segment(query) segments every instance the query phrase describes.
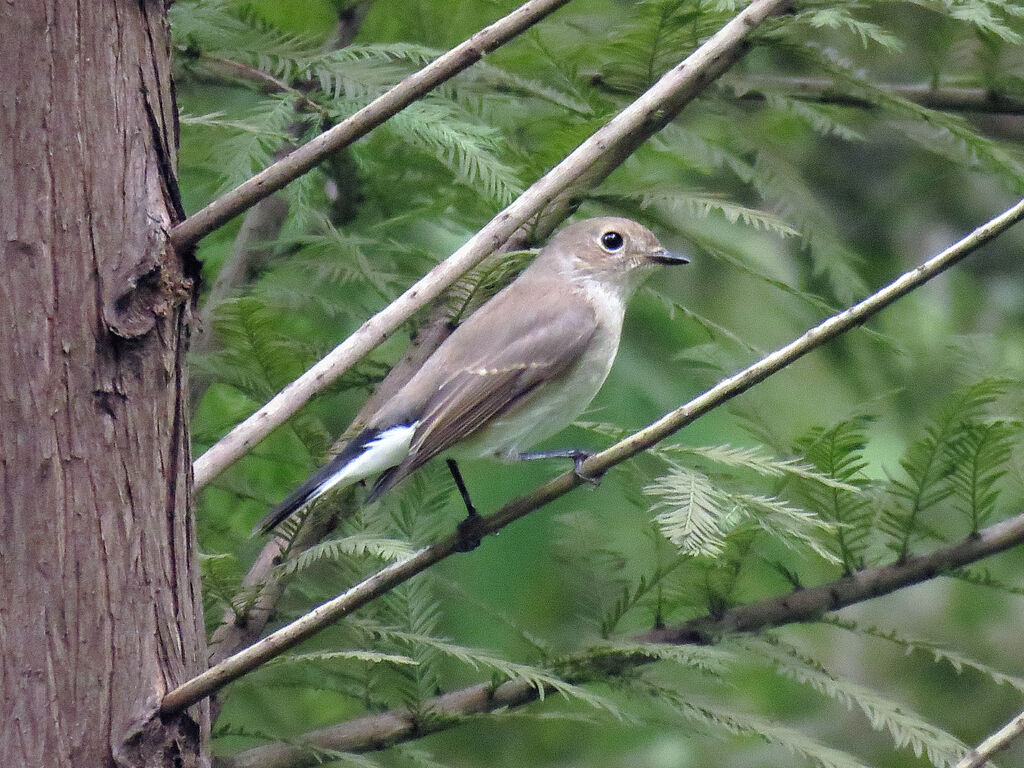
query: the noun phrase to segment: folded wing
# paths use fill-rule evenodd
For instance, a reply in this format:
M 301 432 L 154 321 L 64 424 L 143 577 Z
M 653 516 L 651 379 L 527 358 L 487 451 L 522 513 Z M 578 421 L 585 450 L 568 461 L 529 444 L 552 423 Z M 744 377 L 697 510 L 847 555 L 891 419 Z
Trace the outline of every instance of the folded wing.
M 447 375 L 427 400 L 419 417 L 408 456 L 395 467 L 381 475 L 369 497 L 373 500 L 432 458 L 444 452 L 488 423 L 509 413 L 538 388 L 555 382 L 578 363 L 597 328 L 593 309 L 584 301 L 553 301 L 549 299 L 514 313 L 499 315 L 501 327 L 487 327 L 482 323 L 470 325 L 477 315 L 458 331 L 464 331 L 458 345 L 459 355 L 443 361 Z M 432 372 L 424 371 L 424 379 Z

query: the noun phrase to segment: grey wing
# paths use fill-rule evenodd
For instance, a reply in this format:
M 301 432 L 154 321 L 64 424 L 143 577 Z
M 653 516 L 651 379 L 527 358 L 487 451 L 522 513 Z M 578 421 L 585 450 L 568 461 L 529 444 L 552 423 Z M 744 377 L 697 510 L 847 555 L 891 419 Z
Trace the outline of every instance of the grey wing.
M 370 497 L 375 498 L 432 458 L 445 451 L 514 406 L 520 400 L 542 384 L 558 378 L 579 361 L 596 330 L 593 311 L 588 305 L 574 302 L 553 312 L 520 314 L 490 341 L 494 351 L 484 355 L 467 355 L 426 404 L 407 458 L 379 478 Z M 463 348 L 471 351 L 474 345 L 470 343 Z M 463 338 L 466 343 L 476 339 Z

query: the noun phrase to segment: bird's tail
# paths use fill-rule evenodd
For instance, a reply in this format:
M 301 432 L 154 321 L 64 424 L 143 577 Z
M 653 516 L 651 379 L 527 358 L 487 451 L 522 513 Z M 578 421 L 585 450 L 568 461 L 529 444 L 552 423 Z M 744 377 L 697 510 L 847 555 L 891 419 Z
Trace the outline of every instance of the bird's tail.
M 262 535 L 268 533 L 291 515 L 316 498 L 334 484 L 330 484 L 330 480 L 341 472 L 351 461 L 362 453 L 367 444 L 377 436 L 377 430 L 364 430 L 358 434 L 329 462 L 307 478 L 303 483 L 265 515 L 253 530 L 253 535 Z
M 354 437 L 337 456 L 313 474 L 284 500 L 273 508 L 256 526 L 253 534 L 265 534 L 277 526 L 293 513 L 331 489 L 344 487 L 389 469 L 398 464 L 407 456 L 416 425 L 398 425 L 385 429 L 365 429 Z

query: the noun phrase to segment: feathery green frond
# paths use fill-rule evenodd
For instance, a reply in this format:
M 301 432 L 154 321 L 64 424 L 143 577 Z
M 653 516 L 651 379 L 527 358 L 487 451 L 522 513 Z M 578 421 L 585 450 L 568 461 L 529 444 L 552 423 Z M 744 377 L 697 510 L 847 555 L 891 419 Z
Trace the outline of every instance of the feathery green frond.
M 729 641 L 762 657 L 781 674 L 791 678 L 842 704 L 850 709 L 861 709 L 874 730 L 888 731 L 896 746 L 910 748 L 917 757 L 924 755 L 936 766 L 952 766 L 967 752 L 968 747 L 948 733 L 926 721 L 910 709 L 888 699 L 878 692 L 858 683 L 834 676 L 826 671 L 822 665 L 793 648 L 785 645 L 769 636 L 759 638 L 746 638 Z
M 653 661 L 666 661 L 688 669 L 695 669 L 712 676 L 721 676 L 727 669 L 729 664 L 736 661 L 735 653 L 727 647 L 715 645 L 695 645 L 648 643 L 630 643 L 623 641 L 609 641 L 594 645 L 586 649 L 584 653 L 587 663 L 595 663 L 603 669 L 614 670 L 616 662 L 621 663 L 624 659 L 637 658 Z
M 762 476 L 776 478 L 790 476 L 800 478 L 832 489 L 858 493 L 860 489 L 834 474 L 818 470 L 815 466 L 797 459 L 780 459 L 770 455 L 763 447 L 750 447 L 740 448 L 728 445 L 710 446 L 692 446 L 681 444 L 659 446 L 659 450 L 667 454 L 678 454 L 691 455 L 724 466 L 750 470 Z
M 370 651 L 354 649 L 346 650 L 315 652 L 299 654 L 288 654 L 276 657 L 267 663 L 267 667 L 298 664 L 312 664 L 316 665 L 348 661 L 367 662 L 373 664 L 379 664 L 383 663 L 405 665 L 414 665 L 419 663 L 407 656 Z
M 746 206 L 724 198 L 695 190 L 682 191 L 674 188 L 624 190 L 618 185 L 614 191 L 598 190 L 590 194 L 591 198 L 611 203 L 632 203 L 639 206 L 640 210 L 656 207 L 664 211 L 667 216 L 674 218 L 682 214 L 697 217 L 705 217 L 717 212 L 730 224 L 740 223 L 753 229 L 770 232 L 784 237 L 799 236 L 799 231 L 775 214 Z
M 998 142 L 981 134 L 962 118 L 956 115 L 922 106 L 889 91 L 854 71 L 847 62 L 839 60 L 829 52 L 805 46 L 793 52 L 810 60 L 815 67 L 834 79 L 842 88 L 891 114 L 895 119 L 891 125 L 926 150 L 951 159 L 956 163 L 981 168 L 995 177 L 1005 179 L 1016 191 L 1024 187 L 1024 162 Z
M 815 29 L 844 29 L 857 35 L 865 49 L 872 43 L 878 45 L 889 53 L 900 53 L 904 48 L 898 37 L 876 24 L 855 18 L 847 8 L 839 7 L 822 8 L 818 7 L 797 13 L 794 20 L 798 24 L 804 23 Z
M 975 428 L 971 425 L 985 419 L 986 409 L 1006 390 L 1006 382 L 999 379 L 983 379 L 960 390 L 951 397 L 937 416 L 924 429 L 925 435 L 910 446 L 899 461 L 905 477 L 891 480 L 890 491 L 893 501 L 886 508 L 881 520 L 882 527 L 893 540 L 893 545 L 901 559 L 909 554 L 911 541 L 921 533 L 921 516 L 953 494 L 956 488 L 952 479 L 958 459 L 953 446 L 962 446 L 966 435 Z
M 243 117 L 228 119 L 223 112 L 186 116 L 181 122 L 184 130 L 197 132 L 202 140 L 195 142 L 196 147 L 204 147 L 204 155 L 190 155 L 190 163 L 216 175 L 219 180 L 218 192 L 226 191 L 237 186 L 268 165 L 279 148 L 294 139 L 288 128 L 295 119 L 294 106 L 290 98 L 267 96 L 261 98 L 255 108 L 247 111 Z
M 305 571 L 314 565 L 326 563 L 336 563 L 347 557 L 372 557 L 380 560 L 395 561 L 405 559 L 413 553 L 413 548 L 405 541 L 364 534 L 354 534 L 338 539 L 329 539 L 312 546 L 296 556 L 281 564 L 278 568 L 282 576 L 291 576 Z
M 781 747 L 821 768 L 869 768 L 852 755 L 819 743 L 801 732 L 751 714 L 737 711 L 693 696 L 682 696 L 673 688 L 646 680 L 633 686 L 660 703 L 670 708 L 688 721 L 710 732 L 755 738 Z
M 970 670 L 987 677 L 999 686 L 1005 684 L 1024 694 L 1024 677 L 1008 674 L 956 650 L 945 647 L 935 642 L 911 637 L 893 629 L 882 629 L 876 626 L 863 627 L 856 621 L 844 619 L 835 615 L 828 615 L 819 620 L 825 623 L 862 636 L 884 640 L 900 647 L 908 653 L 918 652 L 931 657 L 937 663 L 947 663 L 958 673 Z
M 799 490 L 808 507 L 822 517 L 835 523 L 835 537 L 838 553 L 848 574 L 862 567 L 873 524 L 873 500 L 869 492 L 870 485 L 863 473 L 867 465 L 863 455 L 867 440 L 864 419 L 844 420 L 829 428 L 815 427 L 796 440 L 796 449 L 820 472 L 834 481 L 833 485 L 818 482 L 800 483 Z
M 623 585 L 621 594 L 609 610 L 605 611 L 600 620 L 601 637 L 607 638 L 613 633 L 624 616 L 648 597 L 653 589 L 654 591 L 665 577 L 669 575 L 682 561 L 677 559 L 665 565 L 657 567 L 650 575 L 642 574 L 634 586 Z
M 237 615 L 245 601 L 245 596 L 241 594 L 241 577 L 239 573 L 239 566 L 235 557 L 229 554 L 212 554 L 200 553 L 199 559 L 203 589 L 204 607 L 205 616 L 216 615 L 216 607 L 222 611 L 226 609 Z
M 782 499 L 766 495 L 728 491 L 713 484 L 707 476 L 697 471 L 674 465 L 668 473 L 645 487 L 644 492 L 661 500 L 653 507 L 657 512 L 655 520 L 666 537 L 685 555 L 713 557 L 722 554 L 730 533 L 743 523 L 760 529 L 787 546 L 806 547 L 828 562 L 839 562 L 824 540 L 833 530 L 833 526 L 812 513 L 797 508 Z
M 999 483 L 1009 470 L 1008 462 L 1013 451 L 1015 440 L 1020 434 L 1021 423 L 1002 420 L 996 420 L 983 423 L 970 423 L 965 425 L 960 436 L 949 443 L 948 451 L 953 468 L 950 480 L 958 509 L 969 522 L 971 533 L 975 533 L 990 520 L 995 511 L 999 496 Z
M 684 554 L 692 556 L 717 557 L 725 549 L 727 532 L 740 523 L 740 516 L 737 508 L 727 506 L 728 501 L 712 484 L 709 478 L 702 473 L 681 467 L 677 467 L 644 488 L 645 493 L 660 500 L 651 509 L 657 513 L 655 519 L 662 533 Z
M 543 699 L 548 692 L 556 692 L 568 699 L 573 699 L 620 717 L 618 707 L 609 700 L 583 687 L 569 683 L 545 668 L 507 660 L 490 653 L 463 646 L 426 634 L 391 629 L 386 627 L 364 625 L 364 629 L 373 635 L 399 641 L 411 648 L 427 648 L 459 661 L 475 670 L 490 670 L 509 680 L 523 680 L 537 690 L 539 699 Z
M 523 190 L 523 186 L 515 171 L 501 155 L 503 144 L 497 131 L 485 124 L 468 121 L 449 105 L 433 102 L 421 102 L 409 106 L 387 123 L 387 129 L 410 145 L 426 152 L 452 172 L 456 182 L 478 191 L 497 204 L 504 206 Z
M 787 114 L 801 121 L 823 137 L 834 137 L 849 142 L 860 142 L 865 140 L 863 134 L 843 121 L 846 111 L 841 108 L 829 105 L 822 105 L 795 98 L 791 98 L 775 93 L 765 93 L 764 98 L 769 107 L 781 114 Z
M 994 576 L 988 569 L 980 567 L 963 567 L 949 571 L 944 575 L 950 578 L 954 578 L 976 586 L 984 586 L 1013 596 L 1024 596 L 1024 585 L 1011 584 Z
M 749 352 L 760 355 L 764 355 L 764 351 L 747 342 L 737 334 L 709 318 L 686 307 L 650 286 L 643 288 L 644 293 L 655 297 L 663 306 L 671 319 L 675 319 L 676 313 L 694 322 L 707 333 L 710 340 L 724 339 Z
M 651 85 L 664 71 L 678 62 L 703 39 L 717 30 L 726 19 L 722 11 L 710 12 L 687 0 L 645 0 L 637 4 L 636 12 L 625 17 L 625 21 L 617 27 L 606 45 L 612 65 L 602 72 L 602 82 L 606 88 L 618 93 L 637 94 Z

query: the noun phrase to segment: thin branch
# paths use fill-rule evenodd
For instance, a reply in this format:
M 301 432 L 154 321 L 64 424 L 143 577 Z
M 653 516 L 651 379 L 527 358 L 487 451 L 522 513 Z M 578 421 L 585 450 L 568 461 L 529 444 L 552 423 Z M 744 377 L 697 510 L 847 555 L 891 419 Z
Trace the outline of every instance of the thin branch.
M 495 532 L 585 482 L 580 475 L 598 477 L 615 465 L 637 454 L 792 363 L 837 336 L 861 324 L 899 298 L 943 272 L 1024 218 L 1024 199 L 966 237 L 857 304 L 833 316 L 795 340 L 636 433 L 581 463 L 580 474 L 570 470 L 506 504 L 493 514 L 481 518 L 477 531 L 482 537 Z M 232 681 L 263 664 L 407 580 L 458 551 L 463 538 L 456 532 L 412 555 L 409 559 L 393 563 L 331 600 L 168 693 L 160 708 L 165 713 L 176 712 L 197 702 Z
M 190 246 L 263 198 L 275 192 L 314 168 L 331 153 L 352 143 L 443 82 L 449 79 L 567 3 L 570 0 L 529 0 L 513 12 L 478 32 L 422 69 L 406 78 L 362 109 L 216 200 L 172 229 L 170 235 L 171 244 L 178 250 Z
M 285 195 L 273 194 L 261 200 L 247 211 L 235 240 L 231 255 L 220 267 L 198 313 L 198 320 L 191 342 L 191 353 L 204 353 L 213 347 L 212 323 L 217 307 L 240 287 L 253 281 L 263 270 L 278 249 L 277 241 L 289 214 L 289 204 Z M 287 141 L 274 154 L 275 159 L 281 159 L 295 150 L 295 143 L 312 124 L 311 111 L 323 119 L 330 119 L 328 112 L 294 85 L 255 67 L 231 59 L 201 54 L 200 61 L 210 62 L 255 82 L 269 90 L 289 93 L 296 98 L 296 120 L 288 129 L 294 141 Z M 326 46 L 326 50 L 338 50 L 350 44 L 358 32 L 361 23 L 370 9 L 373 0 L 361 0 L 340 12 L 335 30 Z M 191 395 L 193 406 L 198 402 L 206 387 L 193 386 Z M 357 186 L 339 184 L 339 189 L 349 196 L 356 194 Z
M 358 753 L 378 750 L 452 727 L 461 718 L 524 705 L 539 699 L 540 691 L 524 680 L 512 680 L 496 687 L 490 684 L 478 684 L 424 701 L 421 713 L 430 713 L 421 717 L 403 708 L 376 715 L 372 715 L 303 734 L 297 743 L 276 743 L 260 746 L 221 759 L 222 768 L 302 768 L 322 763 L 317 750 L 326 750 Z
M 1024 98 L 1016 95 L 986 89 L 918 84 L 880 83 L 872 87 L 931 109 L 945 111 L 1016 115 L 1024 115 Z M 871 109 L 876 106 L 868 97 L 852 94 L 828 78 L 769 78 L 741 79 L 727 84 L 739 91 L 738 98 L 750 100 L 762 100 L 770 93 L 780 93 L 788 97 L 820 103 Z
M 735 607 L 718 614 L 701 616 L 674 627 L 657 630 L 632 638 L 638 643 L 705 644 L 730 633 L 749 632 L 818 618 L 827 613 L 889 594 L 1024 543 L 1024 513 L 991 526 L 958 543 L 924 555 L 874 569 L 868 569 L 821 586 L 803 589 L 761 601 Z M 303 734 L 288 744 L 272 743 L 244 751 L 224 759 L 225 768 L 298 768 L 316 763 L 318 749 L 351 752 L 376 750 L 451 727 L 460 722 L 459 718 L 527 704 L 538 699 L 542 692 L 524 680 L 512 680 L 500 685 L 478 684 L 429 699 L 414 713 L 404 708 L 367 716 Z M 978 762 L 961 761 L 956 768 L 980 768 L 991 755 L 1024 729 L 1024 712 L 978 747 Z M 635 667 L 657 660 L 640 652 L 625 651 L 617 662 L 620 669 Z M 584 651 L 574 662 L 585 668 L 589 659 Z
M 685 622 L 679 626 L 657 629 L 634 638 L 641 642 L 676 644 L 710 643 L 714 638 L 733 632 L 749 632 L 773 626 L 816 619 L 823 615 L 930 579 L 941 574 L 1004 551 L 1024 542 L 1024 512 L 992 525 L 957 543 L 921 556 L 910 556 L 886 566 L 859 571 L 823 586 L 802 588 L 777 597 L 731 609 L 718 616 L 707 615 Z
M 196 490 L 200 488 L 245 453 L 320 391 L 393 333 L 408 318 L 451 286 L 457 279 L 504 243 L 512 234 L 579 179 L 592 171 L 595 162 L 617 156 L 636 145 L 638 135 L 646 136 L 652 125 L 662 126 L 745 53 L 747 36 L 765 19 L 788 8 L 792 0 L 756 0 L 682 62 L 666 73 L 655 85 L 606 124 L 494 218 L 458 250 L 362 326 L 335 349 L 197 459 L 193 466 Z M 288 157 L 294 158 L 304 147 Z
M 284 589 L 284 584 L 275 572 L 280 564 L 284 548 L 282 539 L 275 537 L 262 549 L 242 582 L 243 592 L 251 592 L 248 609 L 241 616 L 230 610 L 225 612 L 220 624 L 211 636 L 208 649 L 209 663 L 215 665 L 229 657 L 240 648 L 250 645 L 258 640 L 271 616 Z M 335 527 L 336 522 L 331 515 L 316 515 L 312 521 L 307 523 L 288 547 L 287 559 L 296 556 L 322 540 Z
M 302 91 L 289 83 L 259 68 L 230 58 L 202 54 L 195 61 L 204 62 L 226 71 L 239 79 L 248 80 L 262 87 L 265 91 L 290 94 L 295 98 L 297 103 L 325 118 L 329 117 L 328 111 Z M 172 234 L 172 238 L 176 236 L 176 229 Z
M 1009 746 L 1013 740 L 1024 734 L 1024 712 L 1021 712 L 1000 729 L 983 740 L 976 749 L 972 750 L 960 761 L 956 764 L 955 768 L 982 768 L 996 754 Z
M 192 337 L 192 350 L 210 347 L 212 314 L 220 302 L 261 271 L 281 231 L 288 213 L 288 203 L 284 195 L 274 194 L 264 199 L 246 212 L 231 256 L 221 268 L 200 312 L 198 333 Z M 254 561 L 241 584 L 248 609 L 239 615 L 233 610 L 226 610 L 208 645 L 208 664 L 215 664 L 255 641 L 261 636 L 284 591 L 284 586 L 275 568 L 282 554 L 282 539 L 272 536 Z M 336 28 L 325 47 L 329 50 L 341 50 L 352 43 L 374 0 L 361 0 L 339 11 Z M 317 516 L 289 545 L 286 557 L 293 557 L 317 543 L 334 529 L 334 521 L 328 516 Z M 353 211 L 359 183 L 353 178 L 350 184 L 339 184 L 339 196 L 348 197 Z M 215 696 L 211 702 L 211 722 L 216 722 L 219 712 L 219 701 Z M 286 145 L 281 151 L 292 151 L 293 145 Z M 192 386 L 192 392 L 203 391 L 201 387 Z M 340 160 L 344 153 L 338 152 L 334 160 Z

